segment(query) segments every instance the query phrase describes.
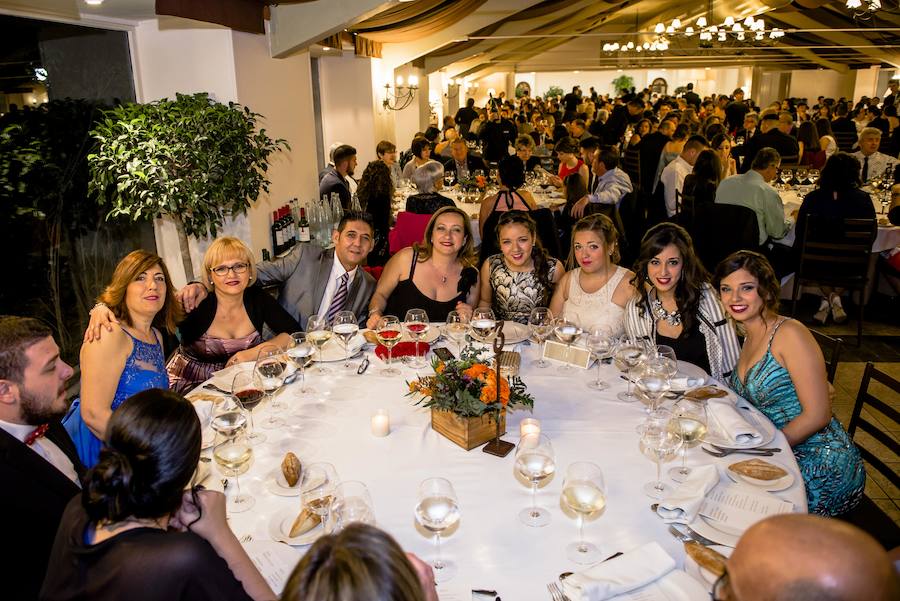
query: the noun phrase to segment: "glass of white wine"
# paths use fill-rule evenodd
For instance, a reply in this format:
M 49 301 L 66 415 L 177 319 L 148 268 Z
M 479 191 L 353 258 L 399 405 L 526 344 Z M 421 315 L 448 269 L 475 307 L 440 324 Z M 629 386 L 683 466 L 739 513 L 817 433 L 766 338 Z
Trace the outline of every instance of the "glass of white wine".
M 285 351 L 279 347 L 265 348 L 259 352 L 254 368 L 260 376 L 265 396 L 269 400 L 268 407 L 268 414 L 261 424 L 264 429 L 275 429 L 284 425 L 284 421 L 276 413 L 283 408 L 283 404 L 277 399 L 276 394 L 284 383 L 287 369 Z
M 420 525 L 435 535 L 436 558 L 431 562 L 436 582 L 444 582 L 452 578 L 456 571 L 456 566 L 453 562 L 442 559 L 441 552 L 441 533 L 455 525 L 460 520 L 460 510 L 456 494 L 451 483 L 443 478 L 428 478 L 420 483 L 417 496 L 417 503 L 415 509 L 415 518 Z
M 332 322 L 332 331 L 334 336 L 338 338 L 345 350 L 345 362 L 343 366 L 345 370 L 355 370 L 355 366 L 352 366 L 350 362 L 350 344 L 352 340 L 357 334 L 359 330 L 358 321 L 355 315 L 352 311 L 340 311 L 335 316 Z
M 539 358 L 532 361 L 531 365 L 538 368 L 546 368 L 550 365 L 544 358 L 544 349 L 546 340 L 553 332 L 553 327 L 554 317 L 549 308 L 543 307 L 536 307 L 531 311 L 528 322 L 532 335 L 539 344 Z
M 465 340 L 465 336 L 468 330 L 468 318 L 466 314 L 453 310 L 448 313 L 444 330 L 445 335 L 456 343 L 457 347 L 457 357 L 460 357 L 462 352 L 462 345 Z
M 401 325 L 399 320 L 396 316 L 390 315 L 385 315 L 380 318 L 376 326 L 376 337 L 381 345 L 387 349 L 388 353 L 388 358 L 386 367 L 380 371 L 381 374 L 391 376 L 400 374 L 399 370 L 393 367 L 392 362 L 392 348 L 401 340 L 402 334 Z
M 300 373 L 300 384 L 295 393 L 297 397 L 303 397 L 314 391 L 306 386 L 305 377 L 305 367 L 307 362 L 315 350 L 314 346 L 311 342 L 307 340 L 305 332 L 296 332 L 291 335 L 291 343 L 286 352 L 287 357 L 292 361 Z
M 343 481 L 335 487 L 333 498 L 330 509 L 331 531 L 338 532 L 351 523 L 356 522 L 375 525 L 375 519 L 374 506 L 367 486 L 362 481 Z
M 317 315 L 315 314 L 310 316 L 307 322 L 307 340 L 314 344 L 318 352 L 317 366 L 315 370 L 317 374 L 327 374 L 331 371 L 325 367 L 322 361 L 322 349 L 332 337 L 332 331 L 325 315 Z
M 682 443 L 681 435 L 668 429 L 668 421 L 653 419 L 652 415 L 639 429 L 640 439 L 639 444 L 641 452 L 656 463 L 657 469 L 657 477 L 655 481 L 647 483 L 643 486 L 644 493 L 655 499 L 661 499 L 671 491 L 671 487 L 662 482 L 661 466 L 663 462 L 671 460 L 680 450 Z
M 324 462 L 318 462 L 305 467 L 302 474 L 301 489 L 301 499 L 302 505 L 321 518 L 324 524 L 329 514 L 334 495 L 335 488 L 338 482 L 338 478 L 336 470 L 332 464 Z
M 601 559 L 600 549 L 595 545 L 584 540 L 584 521 L 602 511 L 606 504 L 606 488 L 602 471 L 596 464 L 588 462 L 575 462 L 567 468 L 563 486 L 562 499 L 566 506 L 578 515 L 579 527 L 579 541 L 567 546 L 567 558 L 579 564 L 592 564 Z
M 647 359 L 638 369 L 635 384 L 641 392 L 643 399 L 646 399 L 648 413 L 657 409 L 661 403 L 663 395 L 670 390 L 671 382 L 671 375 L 669 367 L 670 362 L 666 359 L 659 357 Z
M 520 520 L 528 526 L 539 527 L 549 524 L 551 520 L 549 511 L 536 505 L 536 491 L 539 483 L 552 476 L 555 471 L 555 461 L 553 448 L 549 438 L 543 434 L 529 434 L 522 437 L 516 449 L 515 470 L 531 484 L 532 494 L 532 506 L 521 510 L 519 514 Z
M 213 451 L 213 457 L 223 475 L 234 478 L 237 490 L 235 494 L 229 497 L 226 502 L 226 510 L 231 513 L 240 513 L 248 510 L 255 505 L 255 498 L 248 494 L 242 493 L 239 482 L 239 475 L 247 471 L 253 455 L 253 447 L 245 435 L 240 435 L 227 439 L 216 446 Z
M 574 321 L 567 318 L 568 317 L 564 315 L 557 318 L 554 322 L 554 327 L 553 332 L 557 339 L 567 345 L 566 354 L 566 361 L 559 367 L 559 371 L 568 372 L 574 370 L 568 362 L 570 358 L 572 345 L 581 335 L 584 331 Z
M 671 478 L 677 482 L 681 482 L 689 476 L 692 469 L 686 466 L 686 456 L 688 448 L 695 446 L 701 442 L 708 429 L 708 416 L 705 402 L 691 399 L 683 398 L 676 403 L 673 409 L 672 417 L 668 425 L 669 430 L 678 433 L 683 440 L 682 451 L 682 466 L 671 468 L 668 473 Z
M 586 342 L 588 347 L 597 359 L 597 379 L 589 382 L 588 387 L 594 390 L 601 391 L 609 388 L 609 384 L 602 379 L 601 374 L 603 360 L 611 357 L 615 349 L 615 340 L 612 334 L 607 327 L 600 325 L 594 325 L 589 330 Z
M 404 327 L 415 344 L 415 356 L 414 360 L 410 365 L 417 369 L 425 367 L 424 357 L 419 357 L 419 349 L 420 343 L 424 342 L 427 337 L 430 327 L 429 319 L 425 310 L 421 309 L 409 309 L 405 316 Z

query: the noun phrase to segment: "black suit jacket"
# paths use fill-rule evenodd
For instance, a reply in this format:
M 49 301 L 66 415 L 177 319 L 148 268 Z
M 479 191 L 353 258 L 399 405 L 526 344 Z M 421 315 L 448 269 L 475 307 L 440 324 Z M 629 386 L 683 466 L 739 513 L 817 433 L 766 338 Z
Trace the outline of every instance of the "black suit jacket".
M 2 563 L 4 598 L 19 601 L 36 600 L 44 578 L 52 547 L 63 512 L 70 500 L 80 492 L 80 488 L 50 463 L 4 430 L 0 429 L 0 478 L 5 490 L 0 496 L 0 515 L 5 516 L 5 559 Z M 46 436 L 61 449 L 72 462 L 80 479 L 84 474 L 84 469 L 78 457 L 76 449 L 68 434 L 59 422 L 51 424 Z
M 796 138 L 783 133 L 776 127 L 765 133 L 758 134 L 752 137 L 749 142 L 745 142 L 745 158 L 739 170 L 741 173 L 745 173 L 749 170 L 754 159 L 759 150 L 766 147 L 770 147 L 776 150 L 782 158 L 787 157 L 797 157 L 799 152 L 799 146 Z
M 483 170 L 487 175 L 487 166 L 482 158 L 468 154 L 466 160 L 470 176 L 475 170 Z M 457 168 L 456 167 L 455 159 L 451 157 L 443 162 L 445 172 L 451 172 L 456 173 Z

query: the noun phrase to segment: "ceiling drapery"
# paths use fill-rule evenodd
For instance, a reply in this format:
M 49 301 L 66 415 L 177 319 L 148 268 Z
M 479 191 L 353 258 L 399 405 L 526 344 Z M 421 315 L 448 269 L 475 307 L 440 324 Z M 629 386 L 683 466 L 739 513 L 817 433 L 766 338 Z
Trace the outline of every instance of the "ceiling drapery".
M 276 4 L 293 4 L 310 2 L 315 0 L 155 0 L 155 11 L 157 15 L 173 16 L 222 25 L 236 30 L 260 34 L 265 33 L 264 20 L 267 16 L 268 6 Z
M 373 41 L 399 43 L 413 41 L 439 32 L 451 26 L 467 16 L 484 4 L 487 0 L 420 0 L 419 2 L 402 4 L 390 8 L 350 28 L 350 31 L 360 34 Z

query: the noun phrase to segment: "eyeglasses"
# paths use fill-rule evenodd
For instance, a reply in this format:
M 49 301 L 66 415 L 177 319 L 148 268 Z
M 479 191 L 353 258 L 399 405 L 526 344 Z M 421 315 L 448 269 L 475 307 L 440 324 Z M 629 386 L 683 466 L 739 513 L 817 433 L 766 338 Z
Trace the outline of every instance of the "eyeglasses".
M 239 275 L 245 273 L 249 267 L 248 263 L 237 263 L 231 266 L 222 265 L 209 269 L 212 273 L 218 276 L 225 276 L 231 270 L 235 275 Z

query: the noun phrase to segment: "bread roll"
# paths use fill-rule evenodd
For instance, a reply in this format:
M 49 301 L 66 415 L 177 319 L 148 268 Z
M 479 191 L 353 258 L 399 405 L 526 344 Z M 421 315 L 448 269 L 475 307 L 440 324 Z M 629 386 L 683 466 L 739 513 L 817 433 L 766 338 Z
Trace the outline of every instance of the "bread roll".
M 701 567 L 712 573 L 717 577 L 721 576 L 725 570 L 726 557 L 717 551 L 694 541 L 688 541 L 684 543 L 685 552 Z
M 289 486 L 292 487 L 296 486 L 299 481 L 301 473 L 301 463 L 295 454 L 291 452 L 287 452 L 281 464 L 282 472 Z
M 375 331 L 371 330 L 366 330 L 362 332 L 362 333 L 367 343 L 372 344 L 379 344 Z
M 292 539 L 308 532 L 318 525 L 321 521 L 321 517 L 304 508 L 298 515 L 293 523 L 289 534 Z
M 727 468 L 736 474 L 759 480 L 768 481 L 774 481 L 788 475 L 787 471 L 778 466 L 761 459 L 751 459 L 734 463 Z

